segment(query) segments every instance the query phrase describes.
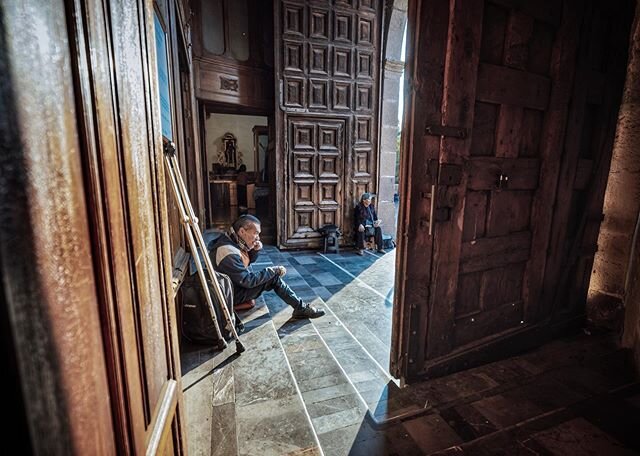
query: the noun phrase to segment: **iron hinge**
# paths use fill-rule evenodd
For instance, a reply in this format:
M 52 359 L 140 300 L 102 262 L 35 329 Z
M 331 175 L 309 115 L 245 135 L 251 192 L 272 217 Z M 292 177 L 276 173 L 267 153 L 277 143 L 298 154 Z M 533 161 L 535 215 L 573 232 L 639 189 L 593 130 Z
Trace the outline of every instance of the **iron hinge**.
M 437 125 L 425 125 L 425 135 L 440 136 L 453 137 L 461 139 L 466 139 L 468 135 L 468 128 Z

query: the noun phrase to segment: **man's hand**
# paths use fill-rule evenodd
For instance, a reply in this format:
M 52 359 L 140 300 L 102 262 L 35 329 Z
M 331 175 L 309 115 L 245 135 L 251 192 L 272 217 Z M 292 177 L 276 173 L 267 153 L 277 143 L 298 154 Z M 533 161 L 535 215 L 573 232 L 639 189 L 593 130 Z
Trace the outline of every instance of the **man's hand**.
M 379 219 L 374 222 L 374 227 L 378 227 L 382 224 L 382 220 Z
M 263 246 L 262 242 L 258 240 L 254 244 L 252 250 L 258 251 L 262 249 L 263 247 Z
M 282 277 L 282 276 L 286 275 L 287 271 L 285 267 L 283 266 L 277 266 L 278 270 L 278 274 Z
M 358 231 L 360 232 L 364 232 L 365 230 L 365 228 L 361 223 L 358 227 Z

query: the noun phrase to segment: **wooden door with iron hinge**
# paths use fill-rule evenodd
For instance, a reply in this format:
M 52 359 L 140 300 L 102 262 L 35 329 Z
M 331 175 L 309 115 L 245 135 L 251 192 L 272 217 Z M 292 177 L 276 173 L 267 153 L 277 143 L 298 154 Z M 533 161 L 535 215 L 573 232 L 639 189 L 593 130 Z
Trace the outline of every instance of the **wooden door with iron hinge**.
M 401 169 L 402 197 L 394 317 L 391 368 L 394 375 L 407 379 L 439 375 L 486 361 L 538 342 L 535 335 L 545 328 L 547 318 L 539 301 L 541 291 L 575 63 L 581 16 L 579 1 L 520 2 L 511 0 L 427 0 L 410 2 L 407 50 L 408 93 Z

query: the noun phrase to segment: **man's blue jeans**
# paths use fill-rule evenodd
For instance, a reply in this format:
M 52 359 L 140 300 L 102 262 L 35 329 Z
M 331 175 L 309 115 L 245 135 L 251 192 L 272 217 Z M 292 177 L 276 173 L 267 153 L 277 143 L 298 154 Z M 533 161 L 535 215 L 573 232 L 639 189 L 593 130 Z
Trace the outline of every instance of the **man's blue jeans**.
M 286 303 L 295 309 L 303 306 L 303 302 L 287 284 L 282 280 L 281 276 L 275 276 L 274 278 L 259 286 L 252 288 L 243 288 L 234 284 L 234 304 L 244 303 L 250 300 L 258 298 L 263 292 L 272 290 Z

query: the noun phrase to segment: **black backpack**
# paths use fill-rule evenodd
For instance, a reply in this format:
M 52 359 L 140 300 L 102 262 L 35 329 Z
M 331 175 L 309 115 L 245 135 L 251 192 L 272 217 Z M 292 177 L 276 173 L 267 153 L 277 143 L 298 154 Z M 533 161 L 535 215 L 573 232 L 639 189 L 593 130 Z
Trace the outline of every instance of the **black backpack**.
M 189 341 L 194 343 L 212 345 L 217 344 L 222 345 L 217 336 L 204 291 L 198 274 L 194 273 L 188 276 L 184 281 L 180 289 L 182 293 L 181 312 L 181 328 L 182 336 Z M 227 275 L 216 272 L 215 274 L 223 294 L 233 322 L 238 330 L 241 324 L 233 310 L 233 288 L 231 280 Z M 221 305 L 216 296 L 212 283 L 207 274 L 207 282 L 221 333 L 226 340 L 230 340 L 233 336 L 222 312 Z

